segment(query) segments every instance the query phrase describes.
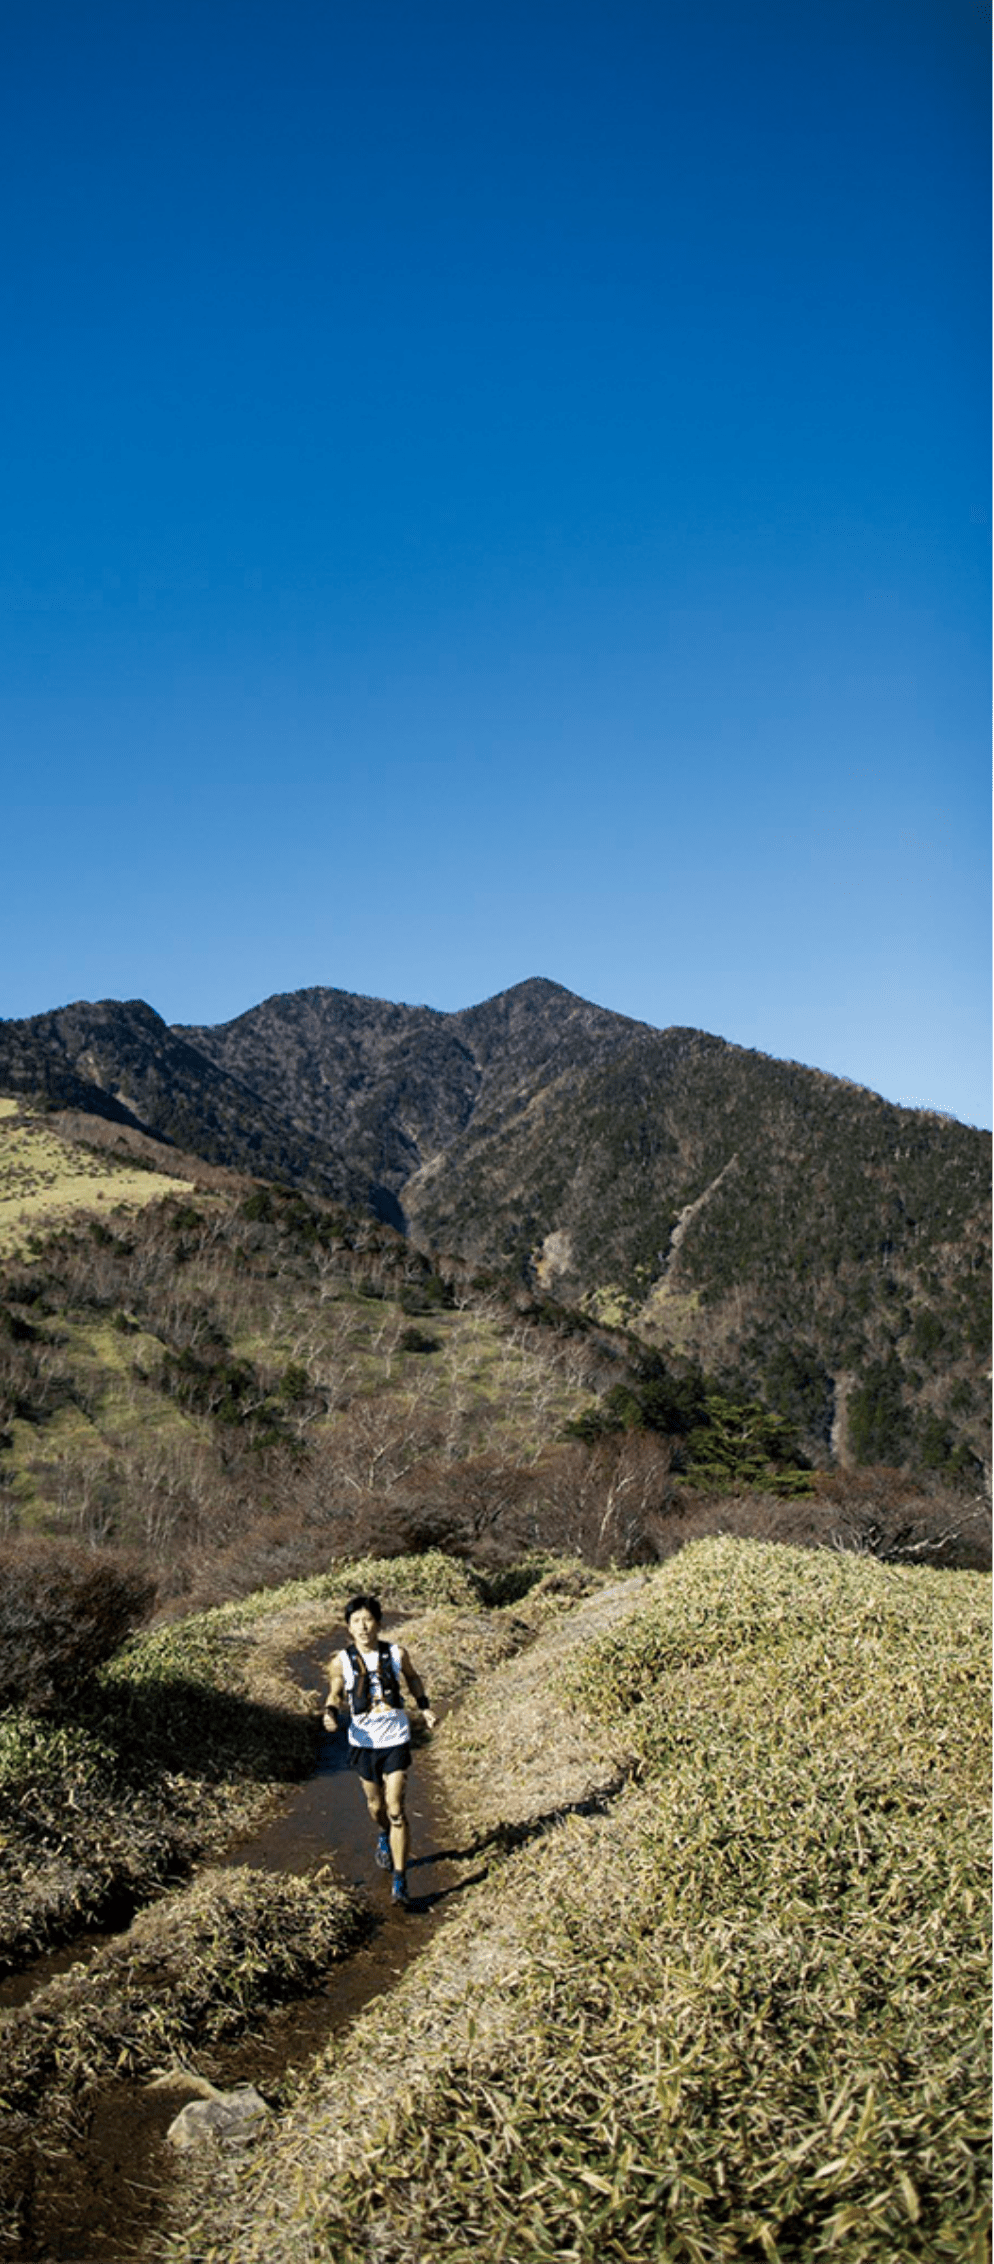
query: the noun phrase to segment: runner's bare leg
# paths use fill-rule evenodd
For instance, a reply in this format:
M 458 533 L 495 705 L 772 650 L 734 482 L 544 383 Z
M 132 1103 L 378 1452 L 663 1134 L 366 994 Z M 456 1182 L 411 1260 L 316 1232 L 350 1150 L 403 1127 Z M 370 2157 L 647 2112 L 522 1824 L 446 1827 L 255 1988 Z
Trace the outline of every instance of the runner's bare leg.
M 402 1874 L 406 1872 L 409 1849 L 409 1829 L 404 1809 L 405 1795 L 405 1773 L 402 1769 L 389 1772 L 384 1781 L 384 1789 L 389 1826 L 390 1842 L 394 1871 Z
M 364 1779 L 360 1780 L 370 1816 L 380 1832 L 385 1832 L 388 1828 L 387 1808 L 381 1787 Z

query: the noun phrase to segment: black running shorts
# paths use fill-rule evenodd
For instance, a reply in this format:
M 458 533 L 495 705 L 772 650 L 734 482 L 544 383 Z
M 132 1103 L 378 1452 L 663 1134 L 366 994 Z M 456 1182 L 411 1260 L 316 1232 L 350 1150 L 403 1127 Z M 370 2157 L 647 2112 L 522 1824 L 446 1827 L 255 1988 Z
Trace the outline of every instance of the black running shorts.
M 410 1740 L 385 1748 L 362 1747 L 350 1744 L 349 1751 L 350 1764 L 364 1781 L 381 1785 L 386 1775 L 409 1768 L 412 1756 Z

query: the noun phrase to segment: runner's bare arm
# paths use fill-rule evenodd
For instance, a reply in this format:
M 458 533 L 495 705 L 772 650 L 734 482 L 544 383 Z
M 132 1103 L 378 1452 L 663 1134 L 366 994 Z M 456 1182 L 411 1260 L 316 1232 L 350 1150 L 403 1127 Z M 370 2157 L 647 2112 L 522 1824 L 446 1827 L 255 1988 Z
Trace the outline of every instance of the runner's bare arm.
M 435 1726 L 436 1717 L 434 1711 L 430 1708 L 421 1678 L 411 1661 L 405 1648 L 401 1647 L 401 1668 L 404 1680 L 420 1710 L 424 1721 L 429 1729 Z
M 331 1668 L 328 1694 L 324 1710 L 324 1726 L 329 1729 L 338 1727 L 336 1708 L 344 1703 L 345 1695 L 345 1684 L 341 1666 L 340 1657 L 336 1657 Z

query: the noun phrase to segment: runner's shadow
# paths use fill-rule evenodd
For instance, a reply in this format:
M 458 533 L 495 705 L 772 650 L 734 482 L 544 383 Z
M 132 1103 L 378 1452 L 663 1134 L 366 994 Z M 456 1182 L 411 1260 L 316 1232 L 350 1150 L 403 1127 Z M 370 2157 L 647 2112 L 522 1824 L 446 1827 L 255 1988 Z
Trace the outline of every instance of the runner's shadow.
M 489 1831 L 474 1836 L 464 1848 L 447 1848 L 435 1850 L 431 1857 L 414 1860 L 465 1862 L 486 1854 L 490 1850 L 506 1854 L 554 1828 L 571 1815 L 592 1816 L 606 1813 L 614 1799 L 631 1779 L 634 1771 L 625 1767 L 606 1785 L 591 1793 L 520 1822 L 501 1822 Z M 485 1867 L 483 1872 L 477 1872 L 468 1884 L 485 1875 Z
M 460 1894 L 484 1879 L 487 1875 L 485 1866 L 472 1873 L 464 1879 L 417 1894 L 410 1894 L 409 1907 L 415 1914 L 426 1914 L 444 1902 Z M 408 1865 L 409 1873 L 421 1865 L 430 1866 L 442 1858 L 432 1855 L 410 1859 Z

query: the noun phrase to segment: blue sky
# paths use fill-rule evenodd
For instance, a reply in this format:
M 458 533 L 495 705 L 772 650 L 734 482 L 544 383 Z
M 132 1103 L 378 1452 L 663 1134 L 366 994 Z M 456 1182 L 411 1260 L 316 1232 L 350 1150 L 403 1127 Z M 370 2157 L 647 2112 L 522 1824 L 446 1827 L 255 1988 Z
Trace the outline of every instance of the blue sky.
M 971 0 L 670 5 L 668 0 L 342 6 L 338 0 L 94 0 L 86 9 L 36 0 L 7 19 L 0 105 L 0 175 L 8 225 L 3 284 L 0 683 L 6 841 L 0 907 L 0 1014 L 22 1016 L 80 997 L 144 997 L 170 1020 L 223 1020 L 271 993 L 317 983 L 453 1009 L 536 973 L 659 1026 L 682 1023 L 849 1076 L 894 1098 L 989 1123 L 989 11 Z

